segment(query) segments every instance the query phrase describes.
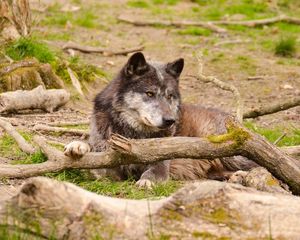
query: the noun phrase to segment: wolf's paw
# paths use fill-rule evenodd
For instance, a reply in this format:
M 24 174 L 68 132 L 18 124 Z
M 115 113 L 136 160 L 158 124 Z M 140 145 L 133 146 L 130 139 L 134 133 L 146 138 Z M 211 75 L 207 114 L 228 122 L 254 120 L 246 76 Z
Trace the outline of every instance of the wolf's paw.
M 136 182 L 136 186 L 140 187 L 138 188 L 143 188 L 151 190 L 154 185 L 155 184 L 151 181 L 147 179 L 141 179 Z
M 68 144 L 64 147 L 64 153 L 66 156 L 78 158 L 81 157 L 87 153 L 90 152 L 90 147 L 87 143 L 79 141 L 74 141 Z

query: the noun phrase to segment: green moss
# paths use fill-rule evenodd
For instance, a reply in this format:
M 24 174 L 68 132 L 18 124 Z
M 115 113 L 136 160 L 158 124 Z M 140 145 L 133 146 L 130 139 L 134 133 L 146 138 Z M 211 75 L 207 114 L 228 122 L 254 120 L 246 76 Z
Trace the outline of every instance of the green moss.
M 221 208 L 216 208 L 218 209 L 214 209 L 211 213 L 206 215 L 206 219 L 207 218 L 213 222 L 218 223 L 222 223 L 227 222 L 230 217 L 225 209 Z
M 228 133 L 220 135 L 212 135 L 207 137 L 208 140 L 213 143 L 223 143 L 228 141 L 232 141 L 235 143 L 233 147 L 237 147 L 243 144 L 250 136 L 248 132 L 244 129 L 238 126 L 234 125 L 234 123 L 230 122 L 226 125 Z
M 195 238 L 210 239 L 216 238 L 216 236 L 208 232 L 202 232 L 194 231 L 192 234 L 193 237 Z

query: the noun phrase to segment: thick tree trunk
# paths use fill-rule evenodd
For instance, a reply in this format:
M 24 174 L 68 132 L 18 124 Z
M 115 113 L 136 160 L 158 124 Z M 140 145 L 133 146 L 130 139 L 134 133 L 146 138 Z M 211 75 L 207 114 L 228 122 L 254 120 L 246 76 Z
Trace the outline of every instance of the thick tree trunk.
M 17 192 L 14 197 L 2 200 L 0 208 L 0 225 L 4 226 L 12 231 L 26 232 L 28 236 L 32 236 L 44 238 L 69 239 L 145 239 L 154 238 L 160 239 L 164 236 L 173 239 L 184 239 L 203 238 L 208 236 L 212 239 L 226 238 L 235 239 L 298 239 L 300 232 L 299 224 L 300 218 L 300 198 L 290 195 L 263 193 L 250 188 L 246 188 L 239 185 L 213 181 L 203 181 L 189 184 L 170 197 L 159 200 L 128 200 L 107 197 L 88 192 L 72 184 L 59 182 L 41 177 L 36 177 L 28 180 Z
M 31 23 L 31 14 L 29 6 L 29 0 L 1 0 L 0 5 L 0 35 L 6 40 L 15 40 L 22 36 L 26 36 L 30 33 Z

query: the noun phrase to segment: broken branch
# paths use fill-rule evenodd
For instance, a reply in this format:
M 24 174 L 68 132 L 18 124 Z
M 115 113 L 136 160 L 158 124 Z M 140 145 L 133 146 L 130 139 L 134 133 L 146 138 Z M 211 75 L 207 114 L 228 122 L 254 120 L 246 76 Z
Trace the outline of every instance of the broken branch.
M 45 125 L 39 124 L 38 124 L 34 126 L 33 130 L 37 131 L 46 132 L 52 132 L 64 134 L 67 133 L 77 136 L 83 136 L 81 135 L 89 136 L 89 132 L 87 130 L 77 129 L 72 129 L 60 127 L 53 127 Z
M 8 121 L 2 118 L 0 118 L 0 127 L 3 128 L 6 132 L 8 134 L 15 139 L 15 140 L 22 151 L 26 153 L 33 154 L 35 151 L 34 147 L 29 144 L 17 131 Z
M 141 51 L 144 49 L 144 46 L 140 46 L 135 48 L 121 50 L 119 51 L 112 51 L 110 50 L 97 47 L 88 46 L 84 46 L 71 42 L 67 42 L 63 47 L 64 50 L 72 49 L 75 50 L 85 53 L 99 53 L 104 55 L 107 56 L 126 55 L 130 53 Z
M 134 19 L 124 16 L 119 16 L 118 19 L 119 21 L 131 24 L 137 26 L 159 26 L 157 25 L 164 26 L 184 27 L 187 26 L 199 26 L 210 30 L 217 33 L 226 33 L 227 31 L 226 29 L 216 26 L 214 23 L 210 22 L 196 21 L 198 22 L 188 21 L 178 21 L 158 20 L 140 20 Z
M 282 102 L 269 106 L 265 107 L 261 107 L 256 109 L 251 110 L 243 114 L 243 118 L 254 118 L 265 115 L 272 114 L 277 112 L 286 110 L 300 105 L 300 97 L 296 97 L 293 99 L 285 101 L 287 102 Z

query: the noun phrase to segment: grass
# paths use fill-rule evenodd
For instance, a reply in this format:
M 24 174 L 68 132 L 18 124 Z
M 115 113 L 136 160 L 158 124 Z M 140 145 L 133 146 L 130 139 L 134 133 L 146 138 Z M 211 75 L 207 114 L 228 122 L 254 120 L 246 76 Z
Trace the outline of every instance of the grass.
M 174 192 L 182 186 L 182 183 L 177 181 L 169 181 L 165 183 L 161 183 L 154 186 L 153 190 L 148 190 L 140 189 L 135 186 L 135 181 L 131 179 L 124 181 L 114 181 L 106 178 L 99 180 L 92 180 L 90 175 L 88 171 L 80 170 L 66 170 L 62 172 L 54 174 L 48 174 L 46 175 L 58 180 L 63 181 L 67 181 L 75 184 L 89 191 L 104 195 L 123 198 L 137 199 L 150 198 L 155 198 L 168 196 Z
M 300 145 L 300 129 L 295 128 L 278 126 L 271 129 L 267 128 L 260 127 L 256 125 L 250 121 L 248 121 L 244 123 L 245 126 L 253 131 L 262 135 L 267 138 L 271 143 L 275 142 L 285 131 L 287 134 L 278 144 L 278 146 L 289 146 Z
M 210 36 L 212 32 L 210 30 L 202 28 L 196 27 L 189 27 L 187 28 L 182 30 L 178 30 L 177 33 L 180 35 L 185 35 L 202 36 Z
M 7 55 L 14 60 L 21 60 L 28 57 L 33 57 L 43 63 L 47 63 L 55 61 L 55 53 L 45 44 L 33 38 L 20 38 L 20 39 L 13 42 L 7 46 L 5 50 Z
M 127 4 L 129 7 L 138 8 L 148 8 L 150 7 L 149 3 L 148 3 L 145 1 L 140 0 L 136 0 L 134 1 L 128 1 Z
M 292 37 L 284 37 L 286 38 L 282 38 L 276 43 L 275 48 L 275 53 L 277 56 L 288 57 L 293 57 L 296 53 L 297 52 L 296 45 L 296 38 Z

